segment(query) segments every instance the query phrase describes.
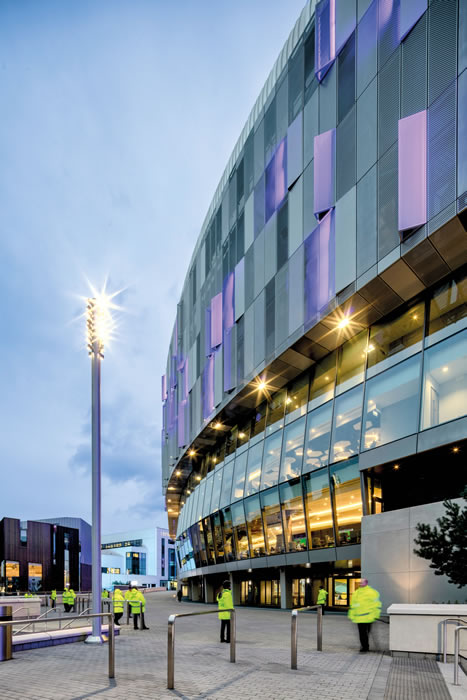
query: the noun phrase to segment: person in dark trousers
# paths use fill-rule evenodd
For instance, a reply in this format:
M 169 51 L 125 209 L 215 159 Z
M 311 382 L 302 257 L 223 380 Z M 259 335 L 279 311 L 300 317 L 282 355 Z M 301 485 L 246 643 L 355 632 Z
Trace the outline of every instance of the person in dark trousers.
M 325 612 L 326 600 L 327 602 L 328 593 L 324 587 L 325 586 L 321 585 L 318 594 L 316 604 L 321 606 L 322 610 L 322 611 L 323 616 Z
M 181 602 L 182 600 L 182 591 L 183 590 L 179 589 L 178 588 L 177 595 L 178 602 Z
M 369 635 L 372 623 L 380 617 L 381 607 L 381 603 L 379 593 L 369 585 L 367 579 L 361 579 L 359 588 L 353 594 L 348 614 L 350 620 L 358 625 L 359 636 L 361 647 L 360 652 L 369 652 Z
M 220 640 L 221 643 L 230 643 L 230 624 L 231 614 L 229 610 L 234 608 L 231 590 L 230 589 L 230 581 L 226 579 L 223 583 L 217 596 L 217 599 L 219 612 L 218 616 L 221 621 Z

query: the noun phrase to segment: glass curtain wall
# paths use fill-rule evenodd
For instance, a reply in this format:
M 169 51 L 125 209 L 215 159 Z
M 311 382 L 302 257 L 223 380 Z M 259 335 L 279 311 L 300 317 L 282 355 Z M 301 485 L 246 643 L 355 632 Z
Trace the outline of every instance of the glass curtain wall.
M 250 547 L 250 556 L 253 557 L 265 556 L 266 552 L 261 513 L 260 500 L 259 495 L 255 495 L 245 500 L 244 502 L 247 527 Z
M 286 548 L 287 552 L 303 551 L 307 549 L 307 538 L 301 484 L 299 479 L 295 480 L 297 481 L 281 484 L 279 488 Z
M 277 487 L 260 493 L 263 522 L 265 536 L 266 550 L 268 555 L 280 554 L 285 552 L 285 548 L 279 499 L 279 492 Z
M 355 544 L 360 542 L 361 528 L 362 506 L 360 476 L 357 459 L 350 462 L 342 465 L 335 465 L 330 468 L 331 480 L 333 486 L 335 506 L 337 541 L 337 545 Z
M 329 470 L 325 469 L 307 475 L 303 478 L 303 482 L 308 531 L 308 541 L 310 549 L 316 549 L 334 546 L 333 516 L 328 471 Z
M 232 516 L 232 523 L 237 560 L 249 558 L 249 550 L 248 537 L 245 518 L 243 502 L 232 504 L 231 510 Z

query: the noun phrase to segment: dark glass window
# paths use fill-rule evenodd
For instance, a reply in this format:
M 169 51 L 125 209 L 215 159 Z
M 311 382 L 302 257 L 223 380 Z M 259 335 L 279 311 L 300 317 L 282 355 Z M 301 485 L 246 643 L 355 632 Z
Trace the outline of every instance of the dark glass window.
M 244 182 L 244 163 L 242 158 L 237 168 L 236 174 L 237 180 L 236 184 L 237 206 L 237 211 L 241 211 L 244 206 L 245 197 Z
M 360 543 L 362 508 L 362 501 L 360 481 L 360 474 L 357 460 L 351 460 L 353 461 L 343 465 L 337 465 L 331 468 L 331 480 L 333 485 L 336 515 L 337 544 L 342 545 Z
M 284 411 L 287 393 L 287 392 L 284 388 L 273 395 L 268 404 L 268 408 L 266 428 L 266 433 L 269 434 L 279 428 L 283 427 Z
M 244 315 L 237 321 L 237 345 L 236 349 L 237 357 L 237 387 L 243 382 L 244 376 Z
M 299 113 L 303 108 L 304 96 L 304 82 L 305 60 L 305 54 L 303 44 L 300 44 L 296 49 L 294 54 L 289 61 L 289 96 L 288 94 L 289 102 L 288 108 L 289 114 L 289 124 L 291 124 Z
M 255 436 L 262 432 L 265 428 L 266 418 L 267 404 L 268 403 L 264 402 L 255 408 L 255 413 L 254 418 L 252 424 L 252 433 L 251 437 Z
M 254 192 L 254 236 L 256 238 L 264 227 L 265 223 L 265 178 L 263 173 L 256 186 Z
M 284 538 L 281 517 L 281 511 L 279 501 L 279 496 L 278 487 L 260 493 L 261 500 L 263 520 L 267 554 L 272 555 L 285 552 Z
M 225 508 L 221 513 L 221 518 L 223 526 L 224 544 L 224 556 L 226 562 L 235 560 L 235 553 L 233 532 L 232 517 L 230 508 Z
M 305 42 L 304 49 L 305 94 L 305 101 L 306 103 L 315 91 L 318 84 L 315 75 L 315 28 L 313 26 Z
M 264 125 L 264 139 L 265 161 L 266 165 L 268 163 L 274 153 L 276 144 L 276 99 L 274 98 L 265 112 Z
M 317 406 L 326 402 L 333 397 L 336 377 L 336 358 L 337 352 L 334 351 L 314 365 L 311 370 L 310 393 L 311 406 Z
M 382 362 L 381 369 L 390 364 L 387 359 L 414 346 L 422 340 L 424 323 L 424 303 L 421 302 L 413 305 L 407 310 L 388 320 L 373 325 L 370 329 L 370 335 L 367 353 L 368 357 L 368 368 L 371 368 Z
M 457 275 L 437 289 L 436 289 L 430 302 L 429 320 L 428 329 L 428 336 L 432 336 L 433 340 L 438 339 L 444 336 L 446 332 L 453 333 L 462 328 L 466 325 L 467 311 L 467 277 L 465 273 L 460 274 L 462 275 Z
M 245 234 L 244 215 L 243 211 L 237 222 L 236 237 L 236 265 L 241 260 L 244 255 L 244 244 Z
M 289 385 L 287 394 L 286 405 L 286 421 L 291 422 L 297 418 L 306 414 L 307 410 L 309 387 L 309 378 L 308 374 L 304 374 Z
M 249 536 L 250 552 L 250 557 L 257 557 L 264 556 L 266 553 L 262 521 L 259 495 L 246 499 L 244 503 L 248 535 Z
M 222 527 L 220 513 L 218 512 L 213 516 L 211 517 L 214 536 L 214 541 L 216 561 L 218 563 L 224 563 L 224 549 Z
M 249 558 L 249 548 L 247 531 L 245 519 L 243 501 L 233 504 L 231 508 L 232 518 L 232 522 L 237 560 Z
M 244 157 L 243 161 L 244 165 L 244 182 L 245 198 L 247 198 L 253 189 L 254 183 L 254 136 L 251 131 L 245 143 L 244 152 Z
M 339 55 L 338 60 L 338 122 L 341 122 L 352 107 L 355 101 L 355 34 L 352 35 L 344 46 Z
M 274 352 L 275 342 L 275 280 L 274 278 L 266 285 L 265 296 L 266 300 L 265 321 L 265 328 L 266 358 Z

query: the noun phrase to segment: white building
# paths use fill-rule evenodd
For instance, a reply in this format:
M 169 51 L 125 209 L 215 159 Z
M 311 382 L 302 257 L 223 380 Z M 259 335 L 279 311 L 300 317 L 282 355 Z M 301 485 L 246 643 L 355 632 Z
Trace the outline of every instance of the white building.
M 131 530 L 102 535 L 102 588 L 110 589 L 119 584 L 127 584 L 133 580 L 143 587 L 164 587 L 171 588 L 176 586 L 176 561 L 174 541 L 170 539 L 168 530 L 157 527 L 156 528 Z

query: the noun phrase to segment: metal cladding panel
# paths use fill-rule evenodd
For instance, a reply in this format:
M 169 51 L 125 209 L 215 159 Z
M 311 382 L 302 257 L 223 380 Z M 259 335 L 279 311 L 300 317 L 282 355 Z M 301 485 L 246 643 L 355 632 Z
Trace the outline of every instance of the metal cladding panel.
M 303 170 L 303 112 L 301 111 L 290 125 L 287 134 L 287 186 L 290 188 L 299 177 Z
M 314 140 L 314 213 L 318 214 L 329 210 L 334 204 L 335 153 L 336 147 L 336 130 L 332 129 L 316 136 Z
M 243 257 L 236 266 L 235 271 L 235 282 L 234 286 L 235 294 L 234 306 L 235 310 L 235 320 L 237 320 L 243 315 L 245 308 L 245 292 L 244 269 L 244 264 L 245 258 Z
M 315 74 L 319 82 L 322 81 L 333 62 L 336 54 L 335 35 L 335 0 L 322 0 L 316 5 L 315 14 Z
M 163 402 L 167 399 L 167 377 L 165 373 L 161 378 L 161 396 Z
M 399 120 L 398 135 L 398 227 L 399 231 L 416 228 L 426 223 L 427 219 L 427 114 L 425 110 Z
M 335 293 L 335 216 L 333 208 L 321 221 L 314 231 L 309 235 L 305 241 L 305 325 L 309 325 L 315 320 L 320 312 L 328 303 Z
M 287 138 L 284 138 L 279 144 L 266 169 L 265 215 L 265 221 L 268 221 L 283 201 L 287 192 Z
M 456 81 L 454 81 L 448 88 L 430 107 L 428 111 L 428 215 L 429 219 L 440 213 L 450 204 L 455 201 L 456 193 Z
M 337 3 L 335 11 L 335 35 L 336 55 L 337 55 L 355 29 L 356 25 L 356 0 L 345 0 Z
M 217 296 L 221 296 L 223 330 L 225 331 L 231 329 L 235 322 L 234 304 L 235 284 L 235 280 L 234 273 L 232 272 L 224 280 L 223 289 L 223 293 Z
M 214 356 L 212 355 L 207 358 L 203 375 L 203 385 L 202 389 L 203 399 L 203 419 L 205 420 L 209 417 L 215 406 L 214 397 Z
M 427 9 L 428 4 L 427 0 L 400 0 L 399 34 L 399 40 L 402 41 L 415 25 Z
M 211 309 L 210 320 L 211 324 L 210 329 L 210 350 L 217 347 L 222 344 L 223 308 L 223 296 L 221 292 L 212 298 L 211 303 Z

